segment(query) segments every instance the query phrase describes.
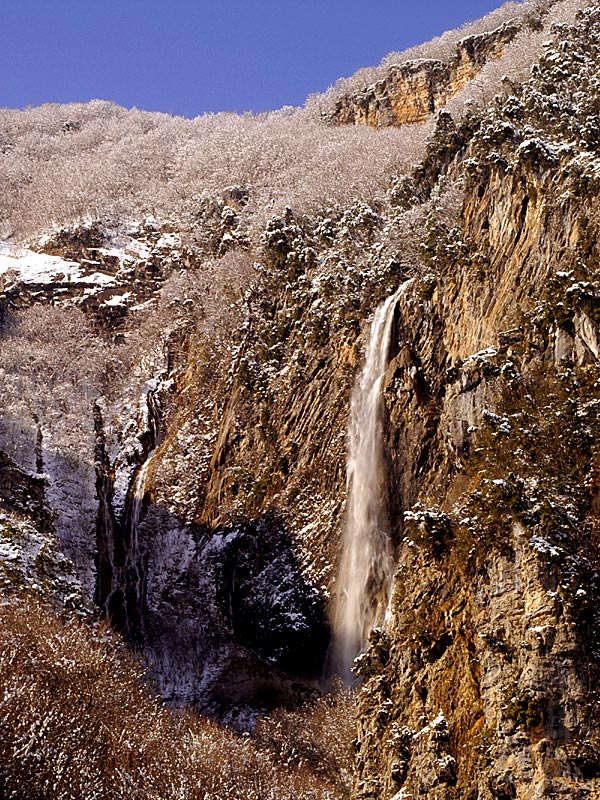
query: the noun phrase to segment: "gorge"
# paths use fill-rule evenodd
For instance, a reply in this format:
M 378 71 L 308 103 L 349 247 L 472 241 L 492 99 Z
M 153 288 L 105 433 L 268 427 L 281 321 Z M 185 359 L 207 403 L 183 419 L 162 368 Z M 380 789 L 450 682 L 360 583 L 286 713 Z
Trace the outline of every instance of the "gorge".
M 599 407 L 600 367 L 600 139 L 600 8 L 583 0 L 533 0 L 505 6 L 472 27 L 376 69 L 366 84 L 360 74 L 293 111 L 185 120 L 93 103 L 0 112 L 1 236 L 0 261 L 0 794 L 12 798 L 352 798 L 363 800 L 592 800 L 600 795 L 599 667 L 600 551 Z

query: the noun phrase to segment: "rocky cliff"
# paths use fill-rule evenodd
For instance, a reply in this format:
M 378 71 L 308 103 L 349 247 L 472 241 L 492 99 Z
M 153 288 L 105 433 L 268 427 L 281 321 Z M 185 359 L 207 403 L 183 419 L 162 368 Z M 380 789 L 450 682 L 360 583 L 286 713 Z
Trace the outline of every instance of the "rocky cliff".
M 446 105 L 448 101 L 477 76 L 488 61 L 497 59 L 503 54 L 505 46 L 514 39 L 520 29 L 517 23 L 507 23 L 492 32 L 466 37 L 458 43 L 453 56 L 447 61 L 426 58 L 388 66 L 384 77 L 373 84 L 338 100 L 328 117 L 335 124 L 355 124 L 368 125 L 376 128 L 425 122 L 431 114 Z
M 7 507 L 5 551 L 18 568 L 5 574 L 6 592 L 32 585 L 28 556 L 43 531 L 52 567 L 63 557 L 71 595 L 90 599 L 144 656 L 163 697 L 248 726 L 258 711 L 308 696 L 327 668 L 332 627 L 327 613 L 336 594 L 346 499 L 349 400 L 364 363 L 370 318 L 391 295 L 388 361 L 377 387 L 381 394 L 382 517 L 394 564 L 388 609 L 356 664 L 359 709 L 354 793 L 357 798 L 511 799 L 600 797 L 598 708 L 599 506 L 598 445 L 600 294 L 598 231 L 600 12 L 592 5 L 571 25 L 548 26 L 543 54 L 526 82 L 505 84 L 487 109 L 439 114 L 421 161 L 410 173 L 393 175 L 377 198 L 323 203 L 307 214 L 284 208 L 257 231 L 239 221 L 251 189 L 215 196 L 195 228 L 174 229 L 173 222 L 135 227 L 83 225 L 29 244 L 41 253 L 4 251 L 3 342 L 12 371 L 4 374 L 0 503 Z M 336 110 L 336 122 L 363 122 L 376 127 L 422 121 L 501 52 L 517 31 L 509 26 L 460 42 L 451 61 L 390 67 L 388 78 Z M 59 327 L 68 351 L 60 360 L 46 332 Z M 75 353 L 87 388 L 80 390 L 71 370 Z M 35 369 L 19 359 L 26 341 Z M 386 595 L 374 581 L 370 593 Z
M 592 797 L 598 794 L 597 667 L 598 550 L 595 477 L 597 338 L 595 280 L 597 203 L 577 180 L 579 156 L 558 144 L 561 122 L 538 124 L 548 100 L 581 77 L 558 78 L 559 64 L 571 59 L 565 45 L 548 46 L 532 81 L 499 103 L 464 150 L 465 194 L 459 223 L 440 250 L 439 230 L 429 273 L 414 292 L 398 304 L 393 356 L 383 390 L 389 417 L 388 439 L 391 491 L 397 505 L 398 568 L 389 618 L 358 667 L 365 679 L 361 702 L 358 795 L 365 797 Z M 596 12 L 588 12 L 578 27 L 560 32 L 589 69 L 598 35 L 591 32 Z M 492 153 L 486 148 L 492 129 L 501 134 Z M 572 121 L 584 122 L 574 104 Z

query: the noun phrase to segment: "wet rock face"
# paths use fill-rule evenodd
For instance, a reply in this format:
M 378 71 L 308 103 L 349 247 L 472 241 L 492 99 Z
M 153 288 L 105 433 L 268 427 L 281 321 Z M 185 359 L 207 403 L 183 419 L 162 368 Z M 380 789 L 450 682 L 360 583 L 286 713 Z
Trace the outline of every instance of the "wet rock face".
M 450 61 L 420 60 L 390 66 L 385 77 L 371 86 L 338 101 L 330 119 L 337 124 L 362 124 L 377 128 L 425 122 L 429 115 L 442 107 L 464 86 L 477 76 L 487 61 L 497 59 L 502 55 L 504 48 L 518 33 L 518 25 L 507 24 L 492 32 L 466 38 L 460 41 Z

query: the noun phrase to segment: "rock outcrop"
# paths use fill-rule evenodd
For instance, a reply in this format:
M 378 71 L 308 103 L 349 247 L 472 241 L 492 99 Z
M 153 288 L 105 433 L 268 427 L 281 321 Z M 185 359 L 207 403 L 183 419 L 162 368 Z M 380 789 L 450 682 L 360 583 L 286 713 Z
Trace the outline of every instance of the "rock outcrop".
M 517 35 L 520 26 L 508 22 L 493 32 L 466 37 L 457 44 L 455 52 L 450 60 L 421 59 L 388 66 L 385 77 L 361 91 L 353 93 L 337 101 L 328 118 L 336 124 L 361 124 L 377 128 L 425 122 L 431 114 L 443 107 L 462 88 L 476 77 L 488 61 L 497 59 L 503 54 L 505 46 Z

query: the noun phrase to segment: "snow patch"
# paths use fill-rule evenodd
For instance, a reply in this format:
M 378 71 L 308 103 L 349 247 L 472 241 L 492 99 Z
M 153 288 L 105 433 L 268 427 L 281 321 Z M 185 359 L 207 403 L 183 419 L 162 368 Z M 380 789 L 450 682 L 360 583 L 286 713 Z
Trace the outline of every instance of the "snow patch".
M 78 263 L 66 261 L 60 257 L 39 253 L 23 248 L 13 248 L 5 242 L 0 242 L 0 276 L 13 272 L 23 284 L 81 283 L 108 286 L 114 286 L 114 278 L 101 272 L 86 273 Z
M 546 540 L 537 536 L 533 536 L 530 540 L 531 547 L 539 554 L 554 557 L 560 557 L 560 551 Z

